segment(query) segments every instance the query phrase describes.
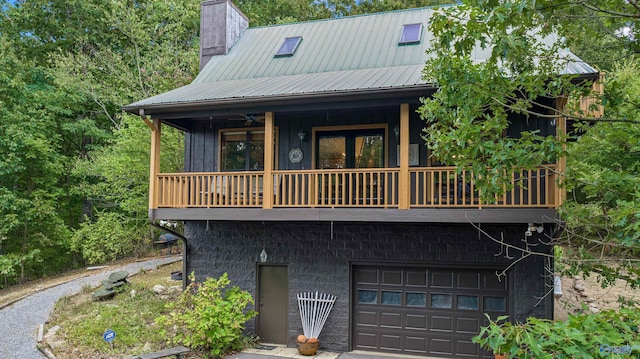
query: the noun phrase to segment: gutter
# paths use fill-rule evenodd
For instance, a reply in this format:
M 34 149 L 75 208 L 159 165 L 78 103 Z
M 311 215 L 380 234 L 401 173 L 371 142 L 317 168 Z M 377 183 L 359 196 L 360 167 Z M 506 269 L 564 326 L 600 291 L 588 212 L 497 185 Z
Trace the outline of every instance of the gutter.
M 350 89 L 330 91 L 298 93 L 293 94 L 287 93 L 266 96 L 244 97 L 235 97 L 219 99 L 204 99 L 192 101 L 172 102 L 166 102 L 143 105 L 131 105 L 123 106 L 122 110 L 138 116 L 140 110 L 146 110 L 150 115 L 162 111 L 169 111 L 173 110 L 182 111 L 186 109 L 191 110 L 205 109 L 213 107 L 231 107 L 239 105 L 247 105 L 247 103 L 258 106 L 261 105 L 271 105 L 275 103 L 281 103 L 289 104 L 293 101 L 305 102 L 311 100 L 326 100 L 336 98 L 344 99 L 346 95 L 350 96 L 350 101 L 354 96 L 373 97 L 380 96 L 385 97 L 396 95 L 404 95 L 409 91 L 428 91 L 437 89 L 431 84 L 415 84 L 402 86 L 359 89 Z
M 184 291 L 188 284 L 187 265 L 187 261 L 188 255 L 187 257 L 188 242 L 187 238 L 181 234 L 174 231 L 168 228 L 161 226 L 160 224 L 153 221 L 148 221 L 151 225 L 161 230 L 172 234 L 181 239 L 183 243 L 183 247 L 182 251 L 183 257 L 182 262 L 183 260 L 182 271 L 182 290 Z

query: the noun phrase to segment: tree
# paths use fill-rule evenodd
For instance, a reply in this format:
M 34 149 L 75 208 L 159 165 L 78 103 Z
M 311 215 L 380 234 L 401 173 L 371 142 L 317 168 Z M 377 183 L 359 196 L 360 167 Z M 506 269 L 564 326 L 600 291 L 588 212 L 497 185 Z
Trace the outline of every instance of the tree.
M 62 170 L 65 159 L 58 151 L 62 141 L 56 130 L 58 109 L 48 105 L 59 96 L 55 93 L 48 70 L 28 61 L 20 60 L 5 37 L 0 36 L 0 106 L 0 151 L 3 155 L 0 161 L 0 214 L 3 224 L 0 229 L 1 242 L 0 255 L 5 255 L 0 270 L 5 276 L 5 285 L 9 283 L 6 276 L 15 276 L 21 282 L 34 276 L 53 273 L 61 268 L 69 265 L 69 260 L 56 253 L 65 250 L 68 229 L 57 209 L 63 196 L 59 186 L 64 177 Z
M 0 94 L 2 117 L 0 136 L 3 142 L 0 177 L 0 211 L 6 224 L 3 228 L 0 254 L 4 254 L 0 269 L 5 278 L 20 275 L 14 268 L 20 266 L 26 276 L 51 273 L 73 265 L 76 251 L 85 248 L 72 241 L 71 233 L 87 217 L 91 221 L 82 224 L 79 233 L 99 233 L 98 228 L 88 229 L 102 215 L 101 226 L 117 217 L 125 234 L 120 237 L 132 241 L 122 245 L 128 249 L 151 234 L 146 223 L 147 209 L 131 209 L 148 197 L 139 187 L 148 185 L 148 169 L 142 177 L 127 160 L 132 152 L 139 155 L 137 166 L 147 168 L 148 132 L 140 119 L 134 127 L 132 117 L 122 115 L 121 105 L 191 82 L 196 75 L 199 3 L 192 1 L 128 1 L 96 0 L 90 2 L 27 0 L 14 3 L 0 2 L 0 34 L 3 66 L 0 70 L 1 85 Z M 176 146 L 165 146 L 165 156 L 173 161 L 182 150 L 180 139 L 166 130 Z M 125 146 L 134 137 L 140 139 L 130 151 L 116 158 L 116 146 Z M 109 164 L 129 163 L 129 177 L 125 175 Z M 95 256 L 85 254 L 85 260 L 95 260 Z M 91 174 L 81 171 L 91 167 Z M 131 200 L 132 192 L 140 196 Z M 124 252 L 111 251 L 119 256 Z
M 564 239 L 554 243 L 572 245 L 578 255 L 567 267 L 574 270 L 597 270 L 607 278 L 622 277 L 638 286 L 638 271 L 635 265 L 619 267 L 599 266 L 591 261 L 594 251 L 604 253 L 613 246 L 618 259 L 629 259 L 625 254 L 637 255 L 638 239 L 638 179 L 637 133 L 640 122 L 635 79 L 640 73 L 636 65 L 617 66 L 607 62 L 614 72 L 606 83 L 604 97 L 591 93 L 591 81 L 582 81 L 579 77 L 560 76 L 567 60 L 566 47 L 595 60 L 617 53 L 633 58 L 637 52 L 640 9 L 635 2 L 589 2 L 468 0 L 457 6 L 441 9 L 428 25 L 436 38 L 424 71 L 425 77 L 439 86 L 433 98 L 425 99 L 421 112 L 427 124 L 424 136 L 433 156 L 444 163 L 472 169 L 477 186 L 488 200 L 508 187 L 507 169 L 551 163 L 569 150 L 569 172 L 559 174 L 566 177 L 575 198 L 564 210 L 568 226 Z M 542 136 L 536 131 L 524 131 L 516 138 L 502 136 L 509 126 L 511 116 L 523 116 L 554 121 L 563 116 L 575 121 L 579 130 L 568 137 Z M 581 111 L 574 100 L 586 95 L 594 95 L 606 108 L 603 118 L 595 118 L 587 111 Z M 489 54 L 488 60 L 479 63 L 473 60 L 473 52 L 481 50 Z M 601 44 L 603 56 L 588 48 Z M 568 99 L 568 105 L 564 108 L 561 102 L 552 99 Z

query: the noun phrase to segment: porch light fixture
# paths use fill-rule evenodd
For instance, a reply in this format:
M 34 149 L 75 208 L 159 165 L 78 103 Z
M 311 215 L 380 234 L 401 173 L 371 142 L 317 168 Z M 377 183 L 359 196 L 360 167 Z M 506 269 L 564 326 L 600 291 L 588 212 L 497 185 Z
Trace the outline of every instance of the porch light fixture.
M 305 142 L 306 138 L 306 133 L 302 130 L 304 129 L 300 129 L 297 134 L 299 139 L 301 142 Z
M 265 263 L 267 260 L 267 254 L 265 249 L 263 249 L 260 254 L 260 259 L 261 263 Z
M 527 229 L 525 232 L 525 236 L 527 237 L 532 236 L 533 232 L 542 233 L 544 230 L 544 226 L 541 224 L 528 223 Z
M 398 141 L 399 137 L 399 133 L 400 129 L 399 128 L 399 124 L 396 124 L 394 128 L 393 127 L 393 131 L 395 135 L 396 141 Z

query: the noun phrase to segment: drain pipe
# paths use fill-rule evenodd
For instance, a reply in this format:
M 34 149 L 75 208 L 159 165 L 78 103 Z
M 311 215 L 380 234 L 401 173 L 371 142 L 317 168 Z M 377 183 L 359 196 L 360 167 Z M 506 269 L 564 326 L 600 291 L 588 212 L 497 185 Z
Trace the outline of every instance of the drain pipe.
M 188 243 L 187 238 L 183 235 L 176 232 L 171 229 L 165 227 L 154 221 L 149 221 L 150 224 L 155 227 L 160 229 L 160 230 L 168 232 L 180 238 L 183 242 L 183 248 L 182 252 L 183 256 L 182 275 L 182 290 L 184 291 L 188 285 L 187 264 L 187 253 Z

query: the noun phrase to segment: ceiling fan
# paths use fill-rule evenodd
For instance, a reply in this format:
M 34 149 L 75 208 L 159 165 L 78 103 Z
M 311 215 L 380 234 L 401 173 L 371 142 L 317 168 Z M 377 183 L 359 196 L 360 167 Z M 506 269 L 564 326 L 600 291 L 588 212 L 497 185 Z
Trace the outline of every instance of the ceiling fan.
M 244 126 L 251 126 L 264 125 L 265 120 L 265 116 L 263 115 L 245 114 L 238 114 L 229 118 L 231 120 L 240 120 L 244 121 Z

